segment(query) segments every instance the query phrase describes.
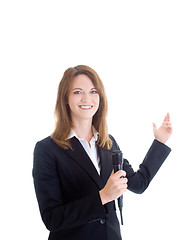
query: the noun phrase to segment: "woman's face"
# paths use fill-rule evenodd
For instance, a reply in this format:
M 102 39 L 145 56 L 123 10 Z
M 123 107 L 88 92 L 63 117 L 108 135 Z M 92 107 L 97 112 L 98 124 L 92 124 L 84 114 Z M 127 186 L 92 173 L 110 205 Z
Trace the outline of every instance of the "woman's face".
M 71 86 L 69 95 L 68 99 L 68 103 L 71 111 L 71 117 L 73 121 L 85 120 L 88 119 L 92 120 L 92 118 L 98 109 L 100 100 L 97 90 L 91 80 L 88 76 L 84 74 L 79 74 L 81 75 L 76 76 L 73 81 Z

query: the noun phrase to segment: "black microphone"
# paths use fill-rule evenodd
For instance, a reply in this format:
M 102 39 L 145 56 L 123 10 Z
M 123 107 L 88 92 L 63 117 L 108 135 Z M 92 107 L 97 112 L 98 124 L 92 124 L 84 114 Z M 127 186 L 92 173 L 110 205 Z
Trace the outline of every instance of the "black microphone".
M 123 155 L 121 151 L 119 150 L 114 150 L 112 153 L 112 160 L 114 172 L 117 172 L 119 170 L 123 170 Z M 118 200 L 118 206 L 120 211 L 121 221 L 122 226 L 123 224 L 122 208 L 123 206 L 123 195 L 119 197 Z

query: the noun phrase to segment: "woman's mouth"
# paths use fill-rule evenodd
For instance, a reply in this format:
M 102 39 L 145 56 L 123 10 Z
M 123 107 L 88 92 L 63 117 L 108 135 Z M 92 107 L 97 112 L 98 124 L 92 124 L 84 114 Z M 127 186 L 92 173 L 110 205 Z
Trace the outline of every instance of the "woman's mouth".
M 81 109 L 88 110 L 93 108 L 93 106 L 91 105 L 81 105 L 79 106 Z

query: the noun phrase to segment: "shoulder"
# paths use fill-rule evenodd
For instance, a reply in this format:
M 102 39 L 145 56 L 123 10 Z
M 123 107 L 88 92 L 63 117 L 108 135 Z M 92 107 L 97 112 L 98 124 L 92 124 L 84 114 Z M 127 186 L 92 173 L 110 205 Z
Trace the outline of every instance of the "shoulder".
M 61 149 L 53 140 L 50 136 L 47 137 L 37 142 L 34 149 L 34 153 L 41 152 L 43 152 L 49 154 L 49 153 L 52 154 L 52 153 L 60 150 Z
M 116 141 L 114 137 L 110 134 L 109 133 L 109 138 L 110 138 L 112 142 L 112 146 L 111 150 L 120 150 L 119 146 Z
M 41 149 L 48 148 L 54 144 L 54 142 L 50 136 L 47 137 L 37 142 L 35 146 L 35 150 L 36 148 Z
M 35 146 L 33 155 L 34 157 L 34 169 L 37 169 L 43 167 L 53 166 L 54 163 L 54 166 L 57 159 L 57 158 L 61 156 L 61 152 L 63 151 L 53 140 L 50 136 L 49 136 L 37 142 Z M 38 168 L 35 167 L 39 166 L 38 167 Z
M 51 137 L 47 137 L 47 138 L 41 140 L 37 142 L 34 149 L 33 160 L 33 169 L 32 174 L 33 172 L 33 177 L 37 179 L 47 179 L 49 175 L 50 177 L 55 171 L 57 166 L 56 163 L 56 150 L 54 150 L 58 147 L 54 142 Z

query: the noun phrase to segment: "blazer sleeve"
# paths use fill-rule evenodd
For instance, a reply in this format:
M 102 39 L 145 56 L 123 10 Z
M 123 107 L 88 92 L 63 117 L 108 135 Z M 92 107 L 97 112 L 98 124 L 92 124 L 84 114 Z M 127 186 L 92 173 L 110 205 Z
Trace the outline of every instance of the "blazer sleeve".
M 61 191 L 60 185 L 60 181 L 57 173 L 55 160 L 50 151 L 40 142 L 38 142 L 35 147 L 34 154 L 33 170 L 33 174 L 35 190 L 37 198 L 42 219 L 44 223 L 48 230 L 53 231 L 58 231 L 68 229 L 82 225 L 92 221 L 97 218 L 106 218 L 106 214 L 103 207 L 98 190 L 85 197 L 68 203 L 64 203 Z
M 126 171 L 126 176 L 128 179 L 128 189 L 133 192 L 139 194 L 143 193 L 147 188 L 154 177 L 171 151 L 169 147 L 162 143 L 156 140 L 154 140 L 143 161 L 140 165 L 138 170 L 139 171 L 135 172 L 132 167 L 126 159 L 124 159 L 123 169 Z M 119 147 L 115 140 L 113 140 L 115 147 L 115 148 L 119 149 Z

